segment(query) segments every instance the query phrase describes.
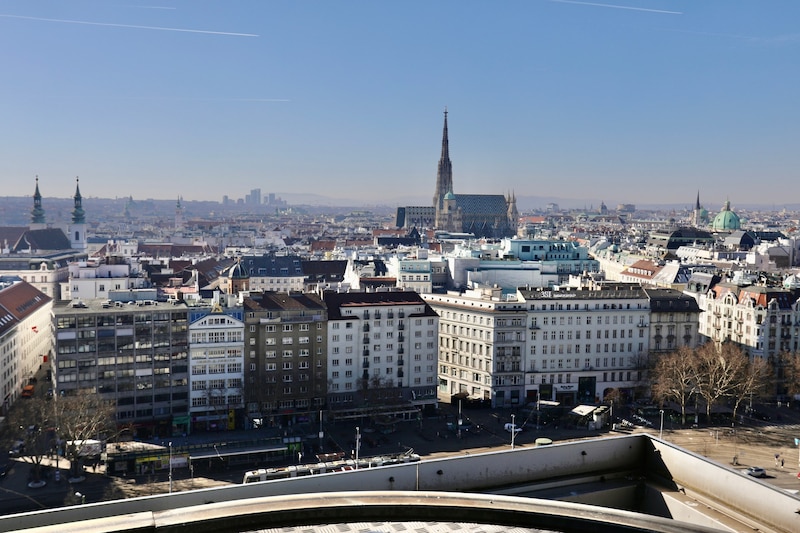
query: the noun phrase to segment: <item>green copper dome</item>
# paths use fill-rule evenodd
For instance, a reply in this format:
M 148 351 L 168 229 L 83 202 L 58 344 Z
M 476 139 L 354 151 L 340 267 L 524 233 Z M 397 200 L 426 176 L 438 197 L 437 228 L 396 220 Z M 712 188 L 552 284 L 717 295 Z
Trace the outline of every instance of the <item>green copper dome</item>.
M 740 229 L 741 225 L 740 220 L 738 215 L 730 209 L 730 201 L 727 200 L 722 210 L 714 218 L 712 225 L 712 229 L 716 231 L 731 231 Z

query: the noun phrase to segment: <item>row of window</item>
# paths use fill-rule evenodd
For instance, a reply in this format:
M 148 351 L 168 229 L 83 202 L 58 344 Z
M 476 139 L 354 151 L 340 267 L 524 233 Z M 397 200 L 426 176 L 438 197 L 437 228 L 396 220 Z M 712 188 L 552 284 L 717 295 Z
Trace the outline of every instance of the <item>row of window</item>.
M 214 406 L 239 406 L 242 402 L 242 396 L 238 394 L 224 396 L 223 395 L 206 397 L 205 396 L 197 397 L 193 397 L 191 401 L 191 407 L 201 407 L 209 405 Z
M 218 374 L 229 373 L 233 374 L 242 372 L 243 368 L 242 363 L 216 363 L 212 364 L 192 364 L 192 375 Z
M 633 343 L 627 343 L 627 351 L 624 343 L 607 343 L 603 344 L 596 344 L 596 351 L 592 352 L 592 344 L 585 344 L 585 353 L 604 353 L 629 352 L 633 352 Z M 581 344 L 568 344 L 566 345 L 561 344 L 557 345 L 545 345 L 541 346 L 541 355 L 556 354 L 562 354 L 581 353 Z M 537 355 L 537 346 L 533 344 L 530 348 L 530 355 Z M 640 353 L 644 351 L 644 343 L 638 343 L 638 350 Z
M 241 378 L 229 378 L 231 379 L 193 380 L 192 383 L 192 390 L 194 391 L 215 390 L 229 388 L 240 388 L 243 386 L 243 382 Z

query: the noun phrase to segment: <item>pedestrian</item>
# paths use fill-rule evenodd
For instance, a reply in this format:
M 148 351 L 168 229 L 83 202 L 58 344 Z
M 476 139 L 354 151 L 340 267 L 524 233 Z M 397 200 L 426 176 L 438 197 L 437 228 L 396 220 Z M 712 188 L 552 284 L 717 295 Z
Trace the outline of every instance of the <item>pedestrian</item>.
M 784 460 L 782 457 L 780 463 L 782 464 L 780 465 L 782 469 L 783 467 L 784 469 Z
M 779 462 L 780 454 L 775 454 L 775 466 L 777 467 Z

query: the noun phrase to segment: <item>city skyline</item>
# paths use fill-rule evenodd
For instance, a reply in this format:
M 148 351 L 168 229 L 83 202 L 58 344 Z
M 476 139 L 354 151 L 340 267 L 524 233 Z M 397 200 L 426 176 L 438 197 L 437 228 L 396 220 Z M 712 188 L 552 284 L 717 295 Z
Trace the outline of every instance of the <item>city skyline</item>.
M 4 196 L 30 196 L 38 174 L 44 197 L 71 197 L 77 174 L 85 196 L 212 200 L 241 197 L 254 188 L 283 195 L 310 193 L 369 204 L 391 204 L 400 197 L 433 198 L 444 108 L 448 110 L 454 190 L 458 193 L 501 193 L 589 202 L 689 205 L 698 189 L 707 208 L 722 203 L 776 205 L 775 199 L 796 190 L 798 114 L 793 95 L 799 80 L 795 66 L 800 37 L 793 25 L 800 8 L 795 2 L 747 3 L 742 2 L 529 0 L 504 2 L 310 3 L 242 1 L 232 6 L 167 0 L 147 5 L 84 1 L 9 2 L 0 11 L 0 42 L 15 53 L 3 58 L 7 83 L 0 87 L 6 136 L 0 159 Z

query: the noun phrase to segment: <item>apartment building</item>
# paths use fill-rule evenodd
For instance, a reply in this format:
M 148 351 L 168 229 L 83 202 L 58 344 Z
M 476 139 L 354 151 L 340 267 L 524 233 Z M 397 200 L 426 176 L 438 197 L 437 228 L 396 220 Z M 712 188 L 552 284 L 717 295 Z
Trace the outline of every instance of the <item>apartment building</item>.
M 518 296 L 526 305 L 529 334 L 525 371 L 526 375 L 525 394 L 528 400 L 554 400 L 566 405 L 600 402 L 614 390 L 630 400 L 635 396 L 637 385 L 643 384 L 649 347 L 650 302 L 645 291 L 637 285 L 609 284 L 593 288 L 537 289 L 519 289 Z
M 514 295 L 504 297 L 500 288 L 441 294 L 422 295 L 423 300 L 440 316 L 438 338 L 439 353 L 438 392 L 440 401 L 451 403 L 451 396 L 458 395 L 472 401 L 490 402 L 492 407 L 510 407 L 523 405 L 525 401 L 525 365 L 527 338 L 526 315 L 525 305 Z
M 671 289 L 643 288 L 650 302 L 649 352 L 653 354 L 673 351 L 680 347 L 697 348 L 702 342 L 702 338 L 699 333 L 700 321 L 700 309 L 695 299 L 687 294 Z
M 703 313 L 699 325 L 699 333 L 706 338 L 718 342 L 730 341 L 739 345 L 754 357 L 764 357 L 774 362 L 779 352 L 797 352 L 800 335 L 797 326 L 800 322 L 800 305 L 797 291 L 756 285 L 741 286 L 731 283 L 718 283 L 699 296 L 699 306 Z
M 259 256 L 245 256 L 241 257 L 228 276 L 221 278 L 222 288 L 226 293 L 237 293 L 237 287 L 233 285 L 235 279 L 247 279 L 247 290 L 276 292 L 303 291 L 306 277 L 303 270 L 302 261 L 299 256 L 291 255 L 266 254 Z
M 52 326 L 55 333 L 53 372 L 58 394 L 68 394 L 78 390 L 94 391 L 115 404 L 118 425 L 131 427 L 135 435 L 140 438 L 186 434 L 189 430 L 188 314 L 186 305 L 161 303 L 150 300 L 134 301 L 128 303 L 103 300 L 88 300 L 79 302 L 59 303 L 52 308 Z
M 243 299 L 245 330 L 245 401 L 247 408 L 248 425 L 285 426 L 316 419 L 318 410 L 325 406 L 327 387 L 327 313 L 323 302 L 316 294 L 265 292 L 258 294 L 253 293 Z
M 334 417 L 341 418 L 355 418 L 367 415 L 375 415 L 377 407 L 386 416 L 412 418 L 422 409 L 432 409 L 437 405 L 436 387 L 438 356 L 437 337 L 439 317 L 419 294 L 409 291 L 384 291 L 380 292 L 325 292 L 323 298 L 328 310 L 328 407 Z
M 144 277 L 134 272 L 128 259 L 121 256 L 109 256 L 101 260 L 97 259 L 73 262 L 68 265 L 69 277 L 61 283 L 60 293 L 63 300 L 75 300 L 108 299 L 113 291 L 124 291 L 145 288 L 148 284 Z
M 244 325 L 242 308 L 224 308 L 216 301 L 212 306 L 203 308 L 191 307 L 189 313 L 189 375 L 191 431 L 201 430 L 214 431 L 240 429 L 244 427 Z
M 21 396 L 22 389 L 43 365 L 47 363 L 52 351 L 52 337 L 50 333 L 50 312 L 53 304 L 52 299 L 28 283 L 17 277 L 2 276 L 0 280 L 0 394 L 2 394 L 2 408 L 0 414 L 5 414 L 6 410 Z

